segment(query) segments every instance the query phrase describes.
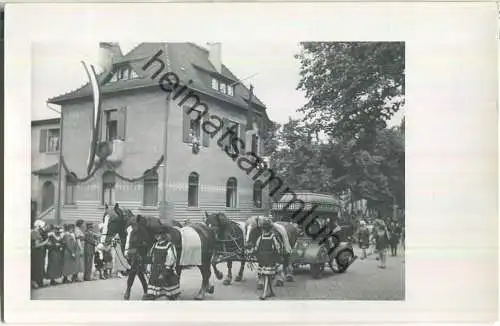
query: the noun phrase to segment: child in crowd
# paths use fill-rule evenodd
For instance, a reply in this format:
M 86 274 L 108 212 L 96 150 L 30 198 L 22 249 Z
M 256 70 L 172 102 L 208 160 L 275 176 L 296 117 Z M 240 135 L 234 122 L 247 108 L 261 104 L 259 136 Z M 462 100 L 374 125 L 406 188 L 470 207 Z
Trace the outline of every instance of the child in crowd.
M 263 232 L 256 242 L 255 249 L 254 249 L 257 257 L 258 265 L 258 272 L 260 277 L 263 278 L 264 284 L 263 294 L 258 299 L 264 300 L 268 297 L 273 297 L 275 294 L 272 288 L 272 282 L 277 271 L 277 266 L 280 250 L 280 245 L 276 237 L 272 231 L 272 221 L 269 219 L 265 219 L 262 226 Z
M 163 228 L 157 237 L 157 241 L 151 250 L 152 263 L 151 268 L 151 273 L 148 286 L 147 293 L 144 297 L 144 300 L 154 300 L 165 295 L 169 300 L 176 300 L 180 294 L 179 276 L 176 272 L 176 267 L 177 255 L 175 247 L 170 240 L 167 228 Z

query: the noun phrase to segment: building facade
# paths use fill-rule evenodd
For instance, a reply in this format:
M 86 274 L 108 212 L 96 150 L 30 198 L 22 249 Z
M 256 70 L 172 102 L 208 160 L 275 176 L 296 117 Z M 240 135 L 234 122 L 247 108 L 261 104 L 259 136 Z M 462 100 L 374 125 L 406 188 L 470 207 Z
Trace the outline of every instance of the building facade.
M 32 218 L 38 216 L 49 219 L 53 219 L 54 207 L 56 203 L 58 165 L 60 145 L 60 118 L 37 120 L 31 122 L 31 167 L 32 171 L 31 178 L 31 200 Z
M 138 214 L 159 217 L 161 200 L 165 197 L 168 214 L 181 221 L 188 218 L 193 221 L 201 220 L 206 212 L 224 212 L 232 218 L 241 219 L 266 212 L 268 200 L 260 182 L 256 182 L 232 160 L 219 144 L 228 144 L 228 139 L 220 139 L 223 131 L 214 136 L 202 124 L 215 115 L 223 121 L 224 129 L 230 126 L 245 143 L 245 149 L 260 153 L 262 124 L 267 121 L 266 107 L 254 96 L 252 100 L 252 115 L 248 114 L 249 91 L 221 62 L 220 44 L 212 44 L 208 50 L 192 43 L 142 43 L 124 56 L 116 43 L 110 46 L 112 68 L 98 76 L 102 94 L 102 114 L 100 124 L 100 144 L 108 150 L 107 163 L 88 174 L 87 165 L 92 134 L 93 112 L 92 88 L 89 84 L 68 93 L 53 98 L 48 101 L 61 106 L 63 121 L 62 140 L 63 173 L 61 216 L 64 222 L 81 218 L 89 221 L 102 219 L 104 205 L 118 203 Z M 186 90 L 182 96 L 165 92 L 158 81 L 167 71 L 180 80 Z M 203 106 L 197 105 L 194 93 L 210 112 L 199 119 Z M 254 126 L 247 131 L 249 122 Z

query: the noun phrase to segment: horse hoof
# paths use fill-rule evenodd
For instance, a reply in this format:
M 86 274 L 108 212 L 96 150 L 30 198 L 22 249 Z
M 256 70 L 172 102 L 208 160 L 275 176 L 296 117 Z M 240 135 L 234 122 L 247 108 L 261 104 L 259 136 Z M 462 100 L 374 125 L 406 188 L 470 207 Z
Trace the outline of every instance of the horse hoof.
M 235 279 L 236 282 L 241 282 L 243 278 L 241 277 L 243 276 L 238 275 Z
M 194 299 L 195 300 L 204 300 L 204 294 L 201 294 L 201 293 L 197 295 Z
M 217 273 L 215 273 L 215 275 L 217 279 L 217 280 L 221 280 L 223 277 L 224 276 L 223 273 L 219 272 Z
M 289 282 L 294 282 L 294 279 L 292 275 L 287 275 L 286 277 L 286 281 Z
M 207 291 L 209 294 L 213 294 L 214 292 L 214 285 L 211 285 L 207 290 Z
M 277 280 L 276 283 L 276 287 L 283 287 L 284 286 L 284 282 L 281 280 Z
M 264 296 L 260 296 L 259 299 L 262 300 L 266 300 L 266 297 Z
M 229 279 L 225 279 L 223 282 L 223 284 L 227 286 L 231 284 L 231 280 Z
M 129 300 L 130 298 L 130 292 L 126 291 L 128 292 L 125 292 L 123 297 L 125 301 L 126 300 Z
M 262 284 L 258 284 L 257 286 L 257 290 L 262 290 L 264 287 L 264 285 Z

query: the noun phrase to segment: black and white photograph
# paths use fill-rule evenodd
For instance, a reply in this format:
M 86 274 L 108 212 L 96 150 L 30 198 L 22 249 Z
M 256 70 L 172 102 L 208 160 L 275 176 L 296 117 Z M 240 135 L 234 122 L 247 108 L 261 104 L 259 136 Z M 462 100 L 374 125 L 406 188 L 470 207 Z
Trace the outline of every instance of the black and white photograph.
M 32 230 L 31 267 L 32 299 L 87 300 L 279 300 L 315 299 L 356 300 L 404 300 L 405 158 L 404 135 L 405 42 L 310 42 L 252 45 L 259 50 L 259 60 L 252 59 L 256 52 L 249 47 L 222 43 L 140 43 L 126 49 L 118 42 L 96 43 L 97 61 L 81 60 L 86 56 L 70 45 L 45 43 L 33 45 L 34 96 L 65 88 L 64 92 L 33 103 L 33 116 L 52 116 L 32 121 Z M 89 79 L 75 89 L 77 75 Z M 255 72 L 249 76 L 237 76 L 237 72 Z M 276 87 L 265 89 L 269 83 L 281 83 Z M 56 60 L 61 53 L 69 54 L 61 61 Z
M 6 4 L 5 9 L 5 177 L 3 318 L 7 323 L 119 324 L 167 323 L 296 324 L 490 322 L 498 317 L 498 131 L 498 48 L 498 7 L 494 4 L 452 3 L 441 4 L 341 3 L 288 3 Z

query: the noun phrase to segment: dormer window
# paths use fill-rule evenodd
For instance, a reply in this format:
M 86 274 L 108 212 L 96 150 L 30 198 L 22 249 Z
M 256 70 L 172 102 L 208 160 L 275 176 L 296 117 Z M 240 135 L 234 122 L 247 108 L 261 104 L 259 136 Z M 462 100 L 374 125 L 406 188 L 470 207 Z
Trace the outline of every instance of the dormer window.
M 223 81 L 221 81 L 216 78 L 212 78 L 212 89 L 213 89 L 221 93 L 229 96 L 233 96 L 234 92 L 234 86 L 232 85 L 230 85 Z
M 135 79 L 139 78 L 139 75 L 133 70 L 129 67 L 123 67 L 121 68 L 117 68 L 115 72 L 110 80 L 110 82 L 116 82 L 120 80 L 124 80 Z
M 220 84 L 219 91 L 224 94 L 228 93 L 227 92 L 227 88 L 225 87 L 227 87 L 226 83 L 221 82 Z

